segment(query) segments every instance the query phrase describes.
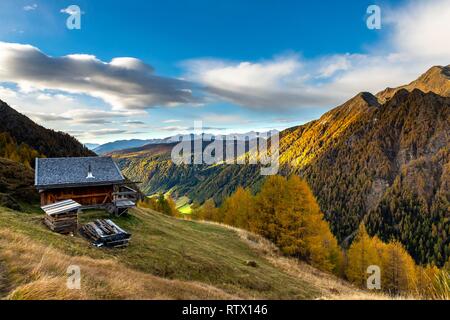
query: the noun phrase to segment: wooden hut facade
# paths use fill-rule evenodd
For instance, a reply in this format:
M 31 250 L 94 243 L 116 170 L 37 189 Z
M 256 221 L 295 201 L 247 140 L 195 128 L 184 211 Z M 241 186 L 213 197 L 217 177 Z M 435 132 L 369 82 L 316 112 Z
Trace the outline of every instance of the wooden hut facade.
M 118 215 L 125 213 L 130 207 L 134 207 L 137 199 L 137 192 L 128 186 L 126 180 L 111 157 L 86 157 L 82 158 L 37 158 L 35 169 L 35 185 L 40 194 L 41 206 L 44 206 L 58 202 L 71 199 L 82 205 L 82 209 L 99 208 L 103 208 Z

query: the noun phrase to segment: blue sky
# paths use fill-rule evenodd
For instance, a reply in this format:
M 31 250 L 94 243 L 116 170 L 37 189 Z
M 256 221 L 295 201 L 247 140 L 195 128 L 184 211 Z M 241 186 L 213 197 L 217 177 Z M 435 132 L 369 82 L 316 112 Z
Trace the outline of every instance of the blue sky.
M 450 2 L 446 0 L 416 1 L 283 1 L 261 0 L 118 1 L 108 0 L 82 1 L 2 0 L 0 4 L 0 98 L 45 126 L 70 132 L 83 142 L 103 142 L 120 139 L 162 137 L 189 130 L 195 120 L 202 120 L 208 131 L 243 132 L 253 130 L 281 129 L 318 118 L 321 114 L 363 90 L 375 92 L 389 85 L 399 85 L 412 80 L 434 64 L 448 64 L 449 51 L 448 44 L 436 44 L 441 37 L 448 39 Z M 72 4 L 78 5 L 83 12 L 80 30 L 68 30 L 65 25 L 68 15 L 60 11 Z M 367 7 L 376 3 L 382 10 L 382 30 L 369 30 L 366 25 Z M 436 29 L 432 37 L 422 34 Z

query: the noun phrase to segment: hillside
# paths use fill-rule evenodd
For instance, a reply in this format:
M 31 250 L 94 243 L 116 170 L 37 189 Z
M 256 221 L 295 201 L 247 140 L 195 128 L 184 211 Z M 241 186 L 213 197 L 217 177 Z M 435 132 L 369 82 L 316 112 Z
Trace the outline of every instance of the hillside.
M 403 243 L 418 262 L 423 263 L 434 262 L 441 266 L 450 258 L 450 230 L 447 222 L 450 193 L 448 179 L 450 135 L 449 92 L 450 84 L 448 67 L 433 67 L 415 81 L 406 86 L 390 90 L 393 94 L 380 93 L 376 96 L 369 93 L 361 93 L 342 105 L 323 115 L 320 119 L 282 132 L 280 142 L 280 156 L 281 174 L 297 173 L 306 179 L 311 186 L 335 234 L 344 245 L 351 241 L 361 221 L 365 221 L 371 234 L 376 234 L 385 240 L 395 238 Z M 147 193 L 172 191 L 177 196 L 186 196 L 200 202 L 213 198 L 218 204 L 239 186 L 247 187 L 257 190 L 262 180 L 257 166 L 175 166 L 170 160 L 170 151 L 150 148 L 137 152 L 123 152 L 116 155 L 125 174 L 134 180 L 142 182 L 142 189 Z
M 358 299 L 378 299 L 382 296 L 365 293 L 330 275 L 321 272 L 300 262 L 282 257 L 273 246 L 264 239 L 241 230 L 210 224 L 180 220 L 145 209 L 132 210 L 132 216 L 114 219 L 118 224 L 132 233 L 133 237 L 129 248 L 115 250 L 94 248 L 79 236 L 69 237 L 50 232 L 41 222 L 42 214 L 17 212 L 0 207 L 0 296 L 12 299 L 157 299 L 238 299 L 242 298 L 281 299 L 345 298 Z M 83 273 L 81 290 L 66 290 L 66 267 L 74 264 L 79 265 Z M 103 212 L 93 212 L 83 213 L 82 222 L 107 215 Z M 255 262 L 256 266 L 248 265 L 248 261 Z
M 416 260 L 422 263 L 434 262 L 441 265 L 447 261 L 450 253 L 450 239 L 446 236 L 450 230 L 446 222 L 450 195 L 450 190 L 448 186 L 449 148 L 450 99 L 431 93 L 426 94 L 416 89 L 412 93 L 401 89 L 386 104 L 366 114 L 358 121 L 354 123 L 346 134 L 336 141 L 335 146 L 304 168 L 301 174 L 307 178 L 335 233 L 341 241 L 352 234 L 362 219 L 369 223 L 369 231 L 385 240 L 393 238 L 401 240 Z
M 229 165 L 219 166 L 197 165 L 175 165 L 171 160 L 171 151 L 174 145 L 172 144 L 166 144 L 164 145 L 148 145 L 140 148 L 118 151 L 111 154 L 115 159 L 125 175 L 134 181 L 141 181 L 140 188 L 145 194 L 152 194 L 158 192 L 164 193 L 171 191 L 174 196 L 181 196 L 186 195 L 190 198 L 202 202 L 212 197 L 218 204 L 226 196 L 230 194 L 240 185 L 255 188 L 262 182 L 257 165 L 241 166 Z
M 2 121 L 0 121 L 0 133 L 5 132 L 9 133 L 15 140 L 19 144 L 24 143 L 40 153 L 48 157 L 66 157 L 89 156 L 94 156 L 95 154 L 80 143 L 74 138 L 68 134 L 47 129 L 37 124 L 25 116 L 13 109 L 4 102 L 0 100 L 0 113 Z
M 33 170 L 26 166 L 17 162 L 2 158 L 0 158 L 0 206 L 16 209 L 21 209 L 20 203 L 27 202 L 25 203 L 37 202 L 39 198 L 38 194 L 34 187 L 34 174 Z

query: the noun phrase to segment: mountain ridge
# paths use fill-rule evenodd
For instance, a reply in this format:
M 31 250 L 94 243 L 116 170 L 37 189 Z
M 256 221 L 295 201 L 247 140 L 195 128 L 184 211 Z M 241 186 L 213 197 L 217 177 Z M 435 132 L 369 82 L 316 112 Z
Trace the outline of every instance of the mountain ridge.
M 381 102 L 385 102 L 391 98 L 395 93 L 401 89 L 405 89 L 411 91 L 414 89 L 419 89 L 426 93 L 430 91 L 442 96 L 449 97 L 450 95 L 450 65 L 446 66 L 434 66 L 424 73 L 417 79 L 406 85 L 395 88 L 388 88 L 376 94 L 376 96 Z

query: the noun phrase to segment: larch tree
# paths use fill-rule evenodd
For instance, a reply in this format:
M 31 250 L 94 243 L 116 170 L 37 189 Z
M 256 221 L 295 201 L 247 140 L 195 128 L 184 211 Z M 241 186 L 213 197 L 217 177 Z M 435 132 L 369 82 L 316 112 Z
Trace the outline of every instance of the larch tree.
M 205 201 L 205 203 L 197 209 L 194 213 L 197 219 L 202 220 L 221 222 L 218 218 L 219 214 L 218 213 L 219 210 L 216 207 L 215 203 L 213 199 L 208 199 L 210 200 Z
M 411 257 L 400 242 L 396 241 L 393 241 L 387 244 L 383 253 L 382 262 L 382 286 L 383 290 L 393 295 L 403 294 L 413 292 L 416 279 L 415 263 Z
M 365 287 L 367 283 L 367 268 L 372 265 L 381 266 L 381 260 L 380 253 L 377 249 L 376 242 L 368 234 L 363 223 L 361 223 L 356 236 L 347 253 L 347 265 L 345 273 L 348 280 L 361 287 Z
M 288 186 L 291 195 L 293 210 L 295 213 L 294 219 L 297 219 L 297 231 L 300 237 L 299 248 L 303 258 L 313 265 L 322 270 L 336 273 L 340 273 L 340 267 L 342 263 L 342 252 L 323 215 L 311 190 L 305 181 L 294 175 L 288 180 Z
M 250 228 L 253 232 L 258 233 L 276 243 L 280 234 L 277 218 L 277 213 L 278 213 L 288 210 L 288 202 L 285 200 L 289 199 L 286 188 L 286 179 L 281 176 L 269 176 L 263 185 L 260 192 L 257 195 L 255 199 L 255 211 Z
M 252 217 L 254 207 L 253 204 L 254 201 L 251 192 L 239 186 L 235 193 L 233 193 L 230 197 L 226 198 L 221 208 L 223 219 L 223 223 L 240 228 L 244 229 L 249 230 L 250 226 L 250 221 Z

